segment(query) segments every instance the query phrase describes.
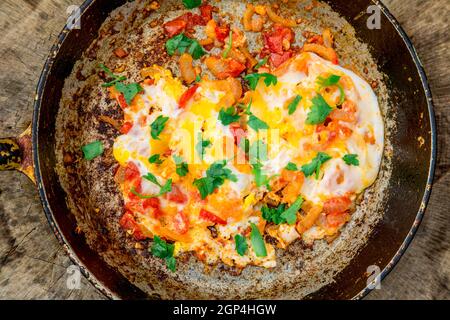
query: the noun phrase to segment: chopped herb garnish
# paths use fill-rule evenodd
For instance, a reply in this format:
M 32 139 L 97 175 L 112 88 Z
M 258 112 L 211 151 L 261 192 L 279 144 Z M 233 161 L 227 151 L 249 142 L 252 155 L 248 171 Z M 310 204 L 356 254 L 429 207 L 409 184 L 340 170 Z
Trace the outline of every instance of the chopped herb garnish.
M 281 204 L 277 207 L 275 208 L 267 207 L 269 206 L 264 206 L 261 208 L 262 216 L 264 219 L 268 221 L 278 225 L 282 223 L 286 222 L 285 218 L 281 217 L 281 215 L 285 210 L 285 204 Z
M 304 174 L 307 177 L 311 176 L 315 171 L 317 180 L 319 177 L 320 167 L 327 161 L 331 159 L 331 158 L 328 154 L 321 152 L 319 152 L 315 158 L 309 163 L 302 166 L 301 170 Z
M 293 100 L 289 103 L 288 107 L 288 111 L 289 115 L 293 114 L 296 110 L 298 105 L 302 98 L 300 95 L 296 95 Z
M 251 233 L 250 237 L 253 249 L 257 257 L 265 257 L 267 256 L 267 252 L 264 240 L 259 230 L 255 224 L 251 222 Z
M 88 160 L 92 160 L 97 157 L 101 155 L 103 153 L 104 149 L 103 145 L 101 141 L 95 141 L 93 142 L 88 144 L 81 147 L 82 150 L 84 155 L 84 159 Z
M 112 86 L 118 82 L 126 80 L 127 78 L 124 76 L 115 75 L 112 71 L 103 64 L 100 64 L 100 66 L 107 75 L 111 77 L 113 80 L 106 83 L 102 84 L 102 87 L 108 87 Z
M 153 244 L 150 250 L 153 255 L 159 258 L 164 259 L 165 259 L 168 269 L 174 272 L 176 269 L 176 260 L 173 256 L 174 250 L 174 244 L 170 244 L 163 240 L 158 236 L 155 235 L 153 240 Z
M 156 154 L 152 155 L 152 156 L 148 158 L 149 163 L 154 164 L 158 164 L 158 165 L 163 163 L 163 160 L 160 159 L 160 155 L 159 154 Z
M 166 43 L 166 49 L 168 54 L 172 56 L 177 52 L 180 54 L 187 52 L 194 58 L 192 59 L 198 59 L 203 56 L 206 52 L 204 51 L 202 46 L 200 45 L 198 41 L 193 39 L 189 38 L 182 33 L 169 39 Z
M 296 222 L 297 218 L 297 213 L 300 209 L 303 203 L 303 199 L 300 195 L 295 202 L 279 216 L 284 219 L 285 219 L 288 224 L 292 225 Z
M 142 199 L 148 199 L 158 197 L 167 193 L 171 191 L 172 189 L 172 179 L 168 179 L 164 185 L 162 187 L 157 181 L 153 174 L 148 173 L 147 175 L 142 177 L 160 186 L 160 191 L 158 194 L 154 195 L 145 195 L 140 193 L 136 191 L 134 187 L 132 187 L 130 191 L 135 195 Z
M 197 152 L 201 159 L 203 159 L 205 152 L 205 150 L 206 148 L 211 146 L 212 144 L 210 140 L 203 140 L 203 139 L 200 133 L 199 134 L 199 140 L 196 145 L 195 148 Z
M 202 199 L 204 199 L 210 194 L 211 194 L 219 187 L 224 183 L 226 179 L 236 182 L 237 178 L 230 169 L 226 168 L 227 163 L 224 159 L 223 161 L 218 161 L 214 163 L 210 166 L 206 172 L 206 177 L 195 179 L 193 183 L 199 191 L 201 195 Z
M 339 106 L 343 103 L 345 99 L 345 95 L 343 87 L 339 83 L 341 76 L 335 75 L 330 75 L 328 78 L 318 77 L 316 81 L 319 86 L 320 89 L 327 87 L 333 86 L 337 86 L 340 92 L 340 97 Z
M 313 106 L 312 104 L 311 110 L 307 115 L 306 124 L 312 125 L 317 124 L 323 123 L 332 110 L 332 109 L 325 100 L 320 94 L 317 94 L 312 100 Z
M 149 172 L 145 175 L 141 177 L 155 184 L 160 187 L 161 187 L 161 185 L 158 181 L 156 177 L 156 176 Z
M 199 74 L 197 74 L 195 80 L 196 83 L 199 83 L 201 80 L 201 75 Z
M 180 157 L 176 155 L 174 155 L 173 158 L 176 165 L 176 172 L 179 176 L 183 177 L 186 176 L 189 171 L 188 166 L 189 165 L 185 162 L 182 161 L 184 160 Z
M 240 256 L 244 256 L 248 248 L 247 242 L 245 237 L 240 234 L 236 234 L 234 238 L 235 240 L 235 247 L 237 252 Z
M 250 148 L 250 141 L 246 138 L 241 138 L 239 145 L 239 147 L 243 150 L 245 154 L 249 154 Z
M 234 122 L 236 122 L 240 119 L 240 115 L 237 112 L 233 106 L 230 107 L 226 109 L 222 108 L 219 113 L 218 118 L 222 123 L 224 125 L 228 125 Z
M 266 86 L 275 85 L 277 84 L 277 78 L 276 76 L 269 73 L 251 73 L 253 74 L 249 74 L 244 77 L 249 83 L 249 87 L 253 90 L 255 90 L 260 79 L 264 77 L 264 82 Z
M 255 116 L 254 114 L 250 114 L 249 117 L 247 124 L 253 129 L 256 131 L 258 131 L 261 129 L 269 129 L 269 126 L 263 121 Z
M 295 171 L 299 170 L 297 165 L 295 163 L 289 162 L 285 168 L 287 170 L 291 171 Z
M 359 162 L 358 155 L 356 154 L 348 154 L 344 155 L 342 159 L 343 159 L 346 164 L 349 165 L 359 166 Z
M 260 163 L 256 163 L 252 165 L 252 173 L 254 174 L 255 178 L 255 183 L 257 187 L 258 187 L 265 185 L 268 189 L 269 187 L 269 183 L 270 179 L 262 170 L 262 164 Z
M 261 67 L 267 63 L 268 59 L 268 57 L 266 57 L 262 59 L 258 61 L 258 62 L 254 67 L 255 70 L 257 70 Z
M 183 0 L 183 3 L 186 8 L 191 9 L 198 7 L 201 5 L 202 0 Z
M 223 58 L 227 58 L 227 57 L 229 53 L 232 48 L 232 31 L 230 30 L 229 34 L 229 38 L 227 46 L 228 47 L 224 50 L 223 54 Z
M 123 93 L 125 100 L 128 105 L 130 105 L 133 99 L 136 95 L 144 90 L 140 84 L 138 83 L 123 84 L 122 82 L 117 82 L 115 85 L 115 89 L 120 92 Z
M 161 115 L 159 115 L 153 122 L 150 126 L 151 128 L 151 137 L 156 140 L 159 140 L 159 136 L 162 131 L 164 130 L 166 122 L 170 119 Z
M 252 163 L 256 163 L 259 161 L 266 161 L 267 159 L 268 151 L 268 147 L 267 145 L 264 141 L 260 140 L 256 140 L 250 147 L 248 152 L 249 156 L 249 162 Z

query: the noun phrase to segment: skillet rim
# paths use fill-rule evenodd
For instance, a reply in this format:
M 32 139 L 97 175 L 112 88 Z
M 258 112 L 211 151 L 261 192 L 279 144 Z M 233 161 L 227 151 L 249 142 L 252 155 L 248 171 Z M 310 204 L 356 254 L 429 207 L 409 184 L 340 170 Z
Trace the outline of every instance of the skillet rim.
M 61 230 L 55 219 L 47 197 L 41 174 L 38 150 L 39 121 L 42 101 L 42 95 L 53 64 L 58 56 L 59 50 L 68 35 L 71 31 L 66 24 L 60 32 L 56 41 L 52 47 L 46 60 L 37 84 L 33 105 L 32 128 L 32 150 L 34 166 L 34 172 L 40 200 L 49 224 L 53 232 L 72 262 L 79 267 L 81 272 L 89 282 L 109 299 L 121 299 L 120 295 L 109 288 L 102 282 L 95 277 L 76 255 Z M 430 197 L 432 186 L 436 162 L 437 148 L 437 134 L 433 100 L 431 91 L 427 77 L 421 61 L 411 40 L 396 19 L 382 2 L 378 0 L 370 0 L 379 7 L 384 15 L 392 25 L 406 46 L 407 49 L 410 54 L 416 68 L 423 88 L 426 100 L 430 122 L 431 138 L 430 143 L 431 147 L 429 168 L 426 185 L 420 206 L 413 223 L 406 237 L 395 254 L 383 269 L 379 276 L 381 282 L 393 269 L 409 246 L 417 231 L 423 218 Z M 371 286 L 376 280 L 369 284 L 351 299 L 356 300 L 364 298 L 367 294 L 373 290 Z M 80 5 L 81 17 L 86 11 L 96 0 L 86 0 Z

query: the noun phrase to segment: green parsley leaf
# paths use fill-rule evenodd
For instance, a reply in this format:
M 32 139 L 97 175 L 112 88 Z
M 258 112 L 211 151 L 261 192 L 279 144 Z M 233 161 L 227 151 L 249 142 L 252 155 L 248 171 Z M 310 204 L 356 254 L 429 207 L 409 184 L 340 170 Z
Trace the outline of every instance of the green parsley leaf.
M 150 126 L 151 128 L 151 137 L 156 140 L 159 140 L 159 136 L 162 131 L 164 130 L 166 122 L 169 120 L 169 117 L 165 117 L 161 115 L 159 115 L 153 122 Z
M 292 225 L 296 222 L 297 218 L 297 213 L 300 209 L 303 203 L 303 199 L 300 195 L 295 202 L 279 216 L 284 219 L 285 219 L 288 224 Z
M 210 166 L 206 172 L 206 176 L 199 179 L 194 179 L 193 185 L 197 187 L 201 195 L 202 199 L 205 199 L 207 195 L 211 194 L 219 187 L 224 183 L 226 179 L 235 182 L 237 181 L 237 177 L 233 174 L 231 170 L 225 167 L 227 163 L 224 159 L 224 161 L 218 161 L 214 163 Z
M 340 92 L 340 98 L 339 105 L 340 105 L 344 102 L 345 98 L 345 93 L 343 89 L 342 85 L 339 84 L 339 79 L 340 81 L 341 76 L 335 75 L 330 75 L 328 78 L 318 77 L 316 81 L 319 86 L 320 89 L 331 86 L 337 86 Z
M 288 107 L 288 111 L 289 115 L 293 114 L 296 110 L 298 105 L 302 98 L 300 95 L 296 95 L 293 100 L 289 103 Z
M 358 155 L 356 154 L 347 154 L 343 156 L 343 159 L 347 165 L 350 165 L 359 166 L 359 162 Z
M 247 124 L 253 129 L 258 132 L 261 129 L 269 129 L 269 126 L 263 121 L 252 114 L 250 114 L 249 117 Z
M 249 154 L 249 163 L 256 163 L 259 161 L 266 161 L 268 157 L 267 158 L 268 152 L 268 148 L 267 144 L 263 141 L 261 140 L 257 140 L 250 146 L 248 154 Z
M 168 269 L 174 272 L 176 268 L 176 260 L 173 256 L 174 248 L 174 244 L 170 244 L 163 240 L 158 236 L 154 236 L 153 242 L 152 246 L 150 250 L 153 255 L 159 258 L 164 259 L 165 259 Z
M 256 163 L 252 165 L 252 173 L 254 174 L 255 178 L 255 183 L 257 187 L 258 187 L 265 185 L 268 189 L 269 187 L 269 183 L 270 179 L 262 170 L 262 166 L 260 163 Z
M 192 59 L 198 59 L 203 56 L 206 52 L 204 51 L 202 46 L 200 45 L 198 41 L 190 38 L 182 33 L 169 39 L 166 43 L 166 47 L 167 53 L 171 56 L 177 52 L 180 54 L 187 52 L 194 58 Z
M 182 177 L 186 176 L 189 171 L 188 166 L 189 165 L 185 162 L 182 161 L 184 160 L 180 157 L 176 155 L 174 155 L 173 158 L 176 165 L 176 173 L 181 177 Z
M 249 154 L 250 148 L 250 141 L 246 138 L 241 138 L 239 145 L 239 147 L 243 150 L 245 154 Z
M 311 110 L 307 115 L 306 124 L 312 125 L 317 124 L 323 123 L 332 110 L 332 109 L 325 100 L 320 94 L 317 94 L 312 100 L 313 106 L 312 104 Z
M 149 163 L 154 164 L 152 163 L 157 164 L 158 164 L 158 165 L 163 163 L 163 160 L 160 159 L 160 155 L 159 154 L 156 154 L 152 155 L 152 156 L 148 158 Z
M 251 233 L 250 238 L 254 252 L 257 257 L 265 257 L 267 256 L 267 252 L 264 240 L 259 230 L 255 224 L 251 222 Z
M 233 106 L 230 107 L 226 109 L 222 108 L 219 113 L 218 118 L 222 123 L 225 126 L 230 124 L 234 122 L 236 122 L 240 119 L 240 115 L 238 114 Z
M 229 53 L 232 48 L 232 31 L 230 30 L 228 39 L 229 38 L 227 46 L 228 47 L 224 50 L 223 54 L 223 58 L 227 58 L 227 57 Z
M 157 180 L 156 179 L 152 174 L 148 175 L 142 177 L 156 184 L 161 187 L 159 193 L 155 195 L 145 195 L 137 192 L 133 186 L 130 191 L 135 195 L 142 199 L 149 199 L 161 196 L 162 195 L 171 191 L 172 189 L 172 179 L 168 179 L 164 185 L 162 186 L 156 181 L 156 182 L 151 180 Z
M 210 140 L 203 140 L 203 139 L 200 133 L 199 134 L 199 138 L 197 143 L 195 147 L 196 150 L 201 159 L 203 159 L 205 152 L 205 150 L 206 148 L 211 146 L 212 144 Z
M 269 206 L 264 206 L 261 208 L 262 216 L 264 219 L 268 221 L 278 225 L 282 223 L 286 222 L 285 218 L 281 217 L 281 215 L 285 210 L 285 204 L 281 204 L 277 207 L 275 208 L 267 207 Z
M 275 85 L 277 84 L 277 77 L 269 73 L 255 73 L 251 74 L 248 74 L 243 78 L 249 82 L 249 87 L 253 90 L 255 90 L 257 86 L 260 79 L 264 77 L 264 82 L 266 86 Z
M 298 169 L 297 165 L 295 163 L 289 162 L 285 168 L 287 169 L 285 170 L 293 171 L 297 171 Z
M 172 191 L 172 179 L 168 179 L 166 182 L 161 188 L 158 196 L 160 196 L 164 194 L 168 193 Z
M 201 75 L 199 74 L 197 74 L 195 80 L 196 83 L 199 83 L 201 80 Z
M 237 252 L 240 256 L 244 256 L 248 248 L 247 242 L 245 237 L 240 234 L 236 234 L 234 238 L 235 240 L 235 247 Z
M 108 87 L 112 86 L 118 82 L 126 80 L 127 78 L 124 76 L 115 75 L 112 71 L 103 64 L 100 64 L 100 66 L 106 74 L 112 78 L 113 80 L 106 83 L 102 84 L 102 87 Z
M 161 186 L 156 177 L 151 173 L 149 172 L 144 176 L 141 177 L 155 184 L 160 187 L 161 187 Z
M 186 8 L 191 9 L 198 7 L 201 5 L 202 0 L 183 0 L 183 3 Z
M 124 84 L 121 82 L 117 82 L 115 85 L 116 90 L 117 90 L 122 93 L 123 93 L 125 100 L 128 105 L 130 105 L 133 99 L 136 95 L 144 90 L 139 83 L 136 83 Z
M 257 70 L 261 67 L 267 63 L 268 59 L 268 57 L 267 57 L 263 58 L 264 59 L 258 61 L 258 62 L 254 67 L 255 70 Z
M 97 157 L 101 155 L 103 153 L 104 149 L 103 145 L 101 141 L 95 141 L 93 142 L 88 144 L 81 147 L 82 150 L 84 155 L 84 159 L 88 160 L 92 160 Z
M 320 167 L 327 161 L 331 159 L 331 158 L 328 154 L 321 152 L 319 152 L 315 158 L 309 163 L 304 165 L 301 167 L 301 171 L 304 173 L 305 177 L 311 176 L 315 171 L 316 175 L 316 179 L 318 179 L 319 175 Z
M 165 259 L 167 268 L 173 272 L 177 271 L 176 270 L 176 260 L 173 256 L 171 257 L 166 257 Z

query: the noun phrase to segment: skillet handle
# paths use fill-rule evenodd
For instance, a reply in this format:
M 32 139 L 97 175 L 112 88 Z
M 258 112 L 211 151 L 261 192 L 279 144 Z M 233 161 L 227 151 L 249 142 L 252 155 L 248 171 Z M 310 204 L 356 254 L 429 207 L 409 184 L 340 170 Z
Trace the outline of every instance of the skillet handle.
M 34 183 L 36 183 L 34 173 L 34 166 L 32 158 L 31 126 L 29 126 L 22 134 L 15 138 L 0 138 L 0 171 L 11 170 L 16 170 L 23 173 Z

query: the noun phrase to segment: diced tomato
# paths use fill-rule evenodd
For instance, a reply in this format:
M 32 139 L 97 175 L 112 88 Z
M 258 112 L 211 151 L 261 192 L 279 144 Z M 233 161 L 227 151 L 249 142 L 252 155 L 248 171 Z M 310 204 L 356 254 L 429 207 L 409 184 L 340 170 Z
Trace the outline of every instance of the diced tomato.
M 215 223 L 215 224 L 226 225 L 227 223 L 226 221 L 214 214 L 204 209 L 201 209 L 199 216 L 201 219 Z
M 207 21 L 204 21 L 204 18 L 201 16 L 197 14 L 193 14 L 190 12 L 186 13 L 181 16 L 177 18 L 177 19 L 187 22 L 186 29 L 191 29 L 195 26 L 200 25 L 206 25 Z
M 287 41 L 291 44 L 293 42 L 295 37 L 293 32 L 290 28 L 282 26 L 275 23 L 273 31 L 264 33 L 264 37 L 265 47 L 272 53 L 284 54 L 284 50 L 283 45 L 283 41 Z
M 208 3 L 204 2 L 199 8 L 200 12 L 200 16 L 201 15 L 205 22 L 205 23 L 212 19 L 213 6 L 209 5 Z
M 173 221 L 175 230 L 180 234 L 184 234 L 188 231 L 189 227 L 189 220 L 187 216 L 186 216 L 184 212 L 180 211 L 174 217 Z
M 134 163 L 130 162 L 128 162 L 128 163 L 125 170 L 125 180 L 130 181 L 140 177 L 140 173 L 138 168 Z
M 123 109 L 124 109 L 128 107 L 128 103 L 127 105 L 125 98 L 123 94 L 119 94 L 117 97 L 117 102 L 118 100 L 119 106 Z
M 186 90 L 180 98 L 179 105 L 180 108 L 182 108 L 186 107 L 188 101 L 192 98 L 199 86 L 198 84 L 195 85 Z
M 172 191 L 166 194 L 166 195 L 167 200 L 177 203 L 183 204 L 184 203 L 187 201 L 187 197 L 176 185 L 172 185 Z
M 127 230 L 131 230 L 133 235 L 136 240 L 142 240 L 146 238 L 141 231 L 139 226 L 136 222 L 132 213 L 128 211 L 122 216 L 122 217 L 119 222 L 122 228 L 126 229 Z
M 186 21 L 175 19 L 164 24 L 163 26 L 166 33 L 169 37 L 172 37 L 181 33 L 186 29 L 187 23 Z
M 281 54 L 277 53 L 271 53 L 270 55 L 269 62 L 275 67 L 277 67 L 287 60 L 292 57 L 293 53 L 291 51 L 287 51 Z
M 134 125 L 130 122 L 128 121 L 124 123 L 121 128 L 120 131 L 122 134 L 126 134 L 130 131 L 133 126 Z
M 329 227 L 333 227 L 335 228 L 340 226 L 347 222 L 349 216 L 348 213 L 344 212 L 343 213 L 331 214 L 327 215 L 326 220 Z
M 326 214 L 337 214 L 345 212 L 348 210 L 351 204 L 351 200 L 346 196 L 340 196 L 342 197 L 337 197 L 326 200 L 324 203 L 323 209 Z
M 246 133 L 241 127 L 238 123 L 231 123 L 229 126 L 231 132 L 234 138 L 236 146 L 237 145 L 239 145 L 242 138 L 246 136 Z
M 144 209 L 153 208 L 159 208 L 160 206 L 160 200 L 157 198 L 152 198 L 148 199 L 145 199 L 142 204 L 142 205 Z
M 215 31 L 216 37 L 219 41 L 224 42 L 225 40 L 229 35 L 230 31 L 230 27 L 227 25 L 219 25 L 215 27 Z

